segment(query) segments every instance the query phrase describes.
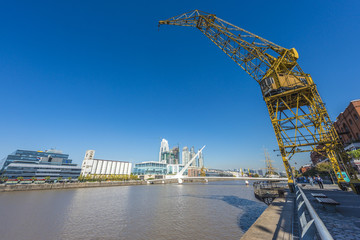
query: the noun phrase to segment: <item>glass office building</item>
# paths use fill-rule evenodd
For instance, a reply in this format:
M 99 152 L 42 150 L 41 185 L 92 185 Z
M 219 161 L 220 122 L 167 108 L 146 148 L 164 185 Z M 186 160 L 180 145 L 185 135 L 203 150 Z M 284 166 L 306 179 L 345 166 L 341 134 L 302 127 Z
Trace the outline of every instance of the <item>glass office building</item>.
M 165 163 L 155 162 L 149 161 L 151 162 L 144 162 L 136 164 L 133 170 L 133 174 L 136 175 L 166 175 L 167 173 L 167 164 Z
M 76 179 L 80 175 L 81 169 L 77 164 L 73 164 L 68 154 L 64 154 L 60 151 L 56 150 L 38 151 L 20 150 L 16 150 L 15 152 L 9 155 L 3 159 L 0 166 L 2 166 L 0 174 L 5 177 L 12 179 L 22 177 L 25 179 L 35 177 L 39 179 L 44 178 L 48 176 L 54 180 L 60 177 L 64 178 L 63 179 L 71 177 L 72 179 Z

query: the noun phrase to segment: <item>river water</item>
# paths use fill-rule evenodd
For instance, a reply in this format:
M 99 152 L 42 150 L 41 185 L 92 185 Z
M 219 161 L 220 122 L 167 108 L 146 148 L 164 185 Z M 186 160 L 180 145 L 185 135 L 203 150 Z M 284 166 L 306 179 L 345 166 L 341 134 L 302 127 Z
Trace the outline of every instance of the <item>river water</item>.
M 0 193 L 0 239 L 40 239 L 116 239 L 143 240 L 154 239 L 158 240 L 185 239 L 239 239 L 261 214 L 266 209 L 266 205 L 255 198 L 252 186 L 246 186 L 243 181 L 227 181 L 225 182 L 195 183 L 182 185 L 172 184 L 129 186 L 40 191 L 8 192 Z

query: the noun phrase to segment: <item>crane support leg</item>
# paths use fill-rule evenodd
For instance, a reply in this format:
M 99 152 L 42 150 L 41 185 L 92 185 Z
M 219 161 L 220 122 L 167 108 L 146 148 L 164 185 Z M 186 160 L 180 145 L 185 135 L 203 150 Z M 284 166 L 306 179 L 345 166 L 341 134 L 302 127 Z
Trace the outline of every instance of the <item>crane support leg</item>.
M 344 149 L 340 147 L 339 146 L 337 151 L 329 151 L 327 155 L 331 163 L 337 178 L 339 188 L 346 191 L 348 186 L 350 186 L 353 192 L 357 194 L 360 194 L 360 183 L 358 179 L 357 178 L 356 173 L 352 166 L 349 158 L 347 154 L 342 150 Z M 345 172 L 348 176 L 350 180 L 350 182 L 346 182 L 342 175 L 342 172 Z M 339 167 L 338 162 L 342 163 L 341 167 L 340 165 Z M 335 169 L 340 169 L 336 172 Z M 339 161 L 335 160 L 337 159 L 341 160 Z M 341 177 L 338 176 L 340 175 Z
M 339 164 L 336 158 L 336 154 L 334 151 L 330 150 L 327 154 L 328 158 L 335 173 L 338 183 L 339 188 L 343 190 L 347 189 L 346 188 L 346 182 L 341 173 L 341 169 Z
M 293 178 L 294 179 L 291 166 L 290 165 L 287 156 L 284 146 L 282 137 L 281 132 L 281 126 L 277 118 L 276 108 L 274 109 L 271 101 L 266 101 L 269 113 L 278 143 L 282 158 L 286 173 L 287 173 L 288 182 L 289 188 L 292 193 L 295 189 L 294 182 Z
M 286 156 L 282 156 L 283 163 L 285 167 L 287 175 L 288 180 L 288 184 L 290 192 L 294 192 L 295 190 L 294 180 L 293 176 L 292 169 Z

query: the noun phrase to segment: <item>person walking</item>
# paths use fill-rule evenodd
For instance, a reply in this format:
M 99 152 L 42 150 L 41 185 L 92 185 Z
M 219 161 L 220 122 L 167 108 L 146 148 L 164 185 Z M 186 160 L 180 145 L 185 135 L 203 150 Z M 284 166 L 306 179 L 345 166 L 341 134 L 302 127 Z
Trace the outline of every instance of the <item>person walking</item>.
M 311 186 L 313 186 L 313 180 L 311 176 L 309 176 L 308 179 Z
M 318 178 L 317 178 L 320 189 L 321 189 L 325 188 L 323 186 L 323 181 L 321 177 L 319 175 Z

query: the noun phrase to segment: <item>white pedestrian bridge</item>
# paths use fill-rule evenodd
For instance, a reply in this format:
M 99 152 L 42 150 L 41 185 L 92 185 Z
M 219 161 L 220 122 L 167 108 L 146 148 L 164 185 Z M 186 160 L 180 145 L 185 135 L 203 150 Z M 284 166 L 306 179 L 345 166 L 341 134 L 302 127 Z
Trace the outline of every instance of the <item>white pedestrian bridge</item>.
M 187 180 L 203 180 L 204 182 L 213 181 L 217 181 L 236 180 L 244 180 L 244 181 L 248 180 L 267 181 L 286 181 L 289 179 L 285 178 L 275 178 L 255 177 L 224 177 L 218 176 L 220 177 L 214 176 L 194 177 L 190 177 L 186 176 L 176 177 L 176 175 L 169 178 L 163 179 L 159 179 L 147 180 L 148 183 L 165 183 L 174 182 L 175 179 L 180 184 Z

